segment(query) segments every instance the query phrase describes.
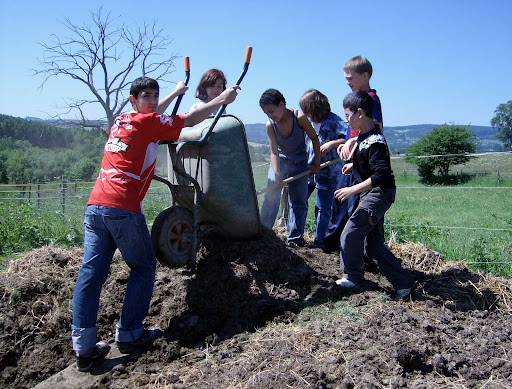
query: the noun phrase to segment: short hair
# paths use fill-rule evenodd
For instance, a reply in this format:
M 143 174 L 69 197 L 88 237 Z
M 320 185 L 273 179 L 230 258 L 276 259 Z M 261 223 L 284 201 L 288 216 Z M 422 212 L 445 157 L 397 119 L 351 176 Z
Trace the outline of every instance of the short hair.
M 366 58 L 362 56 L 356 56 L 347 61 L 343 68 L 344 71 L 354 71 L 360 74 L 367 72 L 370 78 L 371 78 L 373 71 L 372 66 L 369 60 Z
M 348 109 L 352 112 L 356 112 L 360 108 L 364 111 L 367 117 L 373 118 L 373 113 L 375 109 L 375 103 L 373 99 L 367 92 L 359 90 L 351 93 L 346 96 L 343 101 L 343 108 Z
M 310 117 L 313 122 L 318 123 L 323 121 L 327 116 L 331 109 L 328 99 L 324 94 L 319 91 L 315 89 L 308 89 L 302 96 L 299 102 L 300 108 L 306 115 Z
M 284 96 L 278 90 L 270 88 L 271 89 L 268 89 L 261 95 L 259 103 L 260 107 L 262 108 L 267 105 L 274 105 L 278 106 L 281 101 L 286 105 L 286 102 Z
M 220 78 L 223 82 L 223 90 L 225 90 L 227 82 L 223 72 L 217 69 L 211 69 L 206 71 L 202 77 L 197 87 L 195 97 L 198 98 L 204 102 L 206 102 L 208 98 L 206 90 L 207 88 L 212 87 Z
M 144 76 L 143 76 L 134 80 L 131 85 L 130 90 L 130 95 L 132 95 L 136 98 L 138 98 L 138 96 L 143 90 L 150 89 L 155 89 L 159 91 L 159 85 L 157 81 L 151 78 Z

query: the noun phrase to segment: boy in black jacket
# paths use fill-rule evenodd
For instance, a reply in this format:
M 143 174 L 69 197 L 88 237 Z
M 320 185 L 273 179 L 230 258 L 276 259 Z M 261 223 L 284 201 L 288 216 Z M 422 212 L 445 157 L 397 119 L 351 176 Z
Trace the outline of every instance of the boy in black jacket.
M 391 169 L 388 146 L 379 126 L 374 123 L 373 117 L 374 103 L 373 98 L 365 91 L 356 91 L 346 96 L 343 102 L 346 120 L 352 129 L 360 129 L 355 151 L 353 155 L 353 162 L 345 164 L 342 171 L 345 175 L 352 173 L 355 179 L 355 185 L 335 190 L 335 196 L 338 201 L 342 202 L 356 194 L 360 194 L 359 204 L 347 223 L 341 235 L 341 245 L 340 252 L 343 277 L 335 282 L 342 288 L 352 288 L 364 280 L 364 254 L 374 261 L 397 292 L 397 299 L 404 299 L 410 295 L 414 282 L 410 273 L 402 268 L 400 260 L 393 255 L 384 243 L 384 215 L 394 201 L 396 190 L 394 176 Z M 346 154 L 340 157 L 347 158 Z

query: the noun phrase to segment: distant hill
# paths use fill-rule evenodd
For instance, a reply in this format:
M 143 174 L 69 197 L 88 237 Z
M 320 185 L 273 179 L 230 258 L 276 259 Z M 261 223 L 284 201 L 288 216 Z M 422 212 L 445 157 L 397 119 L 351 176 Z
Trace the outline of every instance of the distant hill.
M 244 125 L 246 132 L 247 137 L 249 142 L 259 143 L 263 144 L 268 143 L 267 132 L 266 134 L 265 124 L 258 123 L 260 124 L 244 124 Z
M 385 136 L 392 154 L 404 154 L 408 147 L 430 132 L 433 127 L 441 126 L 437 124 L 415 124 L 417 125 L 399 126 L 385 126 Z M 504 151 L 505 149 L 502 142 L 495 138 L 497 130 L 490 126 L 469 126 L 476 138 L 477 142 L 477 152 Z M 267 136 L 264 123 L 257 123 L 255 124 L 244 124 L 248 140 L 250 142 L 262 144 L 268 144 Z M 46 122 L 45 124 L 56 125 L 51 121 L 44 121 L 41 119 L 27 116 L 27 120 Z M 98 121 L 91 121 L 91 126 L 98 124 Z M 59 127 L 64 127 L 63 123 L 59 123 Z
M 404 154 L 408 147 L 430 132 L 433 127 L 438 127 L 441 125 L 433 124 L 417 124 L 419 125 L 399 126 L 385 126 L 385 136 L 392 154 Z M 469 126 L 476 138 L 478 152 L 504 151 L 503 143 L 495 138 L 497 130 L 490 126 Z M 265 124 L 245 124 L 246 133 L 249 142 L 260 143 L 264 144 L 268 142 L 265 128 Z

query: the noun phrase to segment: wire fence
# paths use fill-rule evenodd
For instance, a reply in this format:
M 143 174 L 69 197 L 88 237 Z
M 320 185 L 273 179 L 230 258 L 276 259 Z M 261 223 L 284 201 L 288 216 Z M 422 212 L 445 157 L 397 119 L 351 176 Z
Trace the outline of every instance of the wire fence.
M 468 154 L 475 158 L 461 167 L 465 174 L 481 177 L 470 185 L 450 186 L 427 186 L 419 184 L 416 166 L 405 163 L 406 156 L 400 155 L 392 155 L 392 165 L 397 181 L 397 201 L 386 215 L 386 228 L 394 231 L 398 230 L 411 235 L 422 233 L 417 235 L 418 239 L 428 239 L 428 234 L 445 235 L 445 240 L 454 239 L 466 240 L 471 247 L 465 247 L 466 252 L 472 249 L 479 251 L 479 256 L 468 258 L 467 254 L 453 254 L 466 256 L 460 259 L 470 263 L 502 263 L 512 265 L 511 241 L 512 237 L 512 201 L 512 157 L 512 153 L 508 152 L 496 153 L 488 153 Z M 73 218 L 73 228 L 80 229 L 87 201 L 95 180 L 71 181 L 61 180 L 55 182 L 0 185 L 0 227 L 9 218 L 13 220 L 18 219 L 30 223 L 30 218 L 41 217 L 43 208 L 53 215 L 69 221 Z M 496 222 L 503 225 L 477 225 L 481 221 L 473 218 L 461 219 L 457 217 L 425 220 L 406 216 L 394 211 L 409 206 L 414 214 L 415 203 L 404 204 L 412 198 L 422 197 L 418 202 L 430 203 L 444 202 L 443 206 L 449 212 L 456 207 L 448 201 L 457 202 L 462 192 L 466 198 L 475 197 L 483 199 L 493 198 L 486 214 L 496 214 Z M 144 211 L 149 224 L 161 211 L 171 204 L 169 189 L 161 183 L 153 182 L 144 201 Z M 253 173 L 257 190 L 265 186 L 269 162 L 253 163 Z M 490 243 L 500 242 L 496 252 L 489 254 L 485 246 Z M 2 249 L 3 244 L 0 244 L 0 254 L 12 254 L 24 251 Z M 314 212 L 309 212 L 308 223 L 314 226 Z M 31 205 L 20 210 L 19 204 Z M 423 210 L 424 216 L 429 214 L 428 210 Z M 261 196 L 257 199 L 261 205 L 262 200 Z M 309 204 L 314 208 L 314 202 Z

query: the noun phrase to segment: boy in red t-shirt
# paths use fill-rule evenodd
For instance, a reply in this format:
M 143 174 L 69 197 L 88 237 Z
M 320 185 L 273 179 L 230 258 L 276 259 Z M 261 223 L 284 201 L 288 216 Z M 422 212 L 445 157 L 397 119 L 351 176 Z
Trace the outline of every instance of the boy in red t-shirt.
M 123 306 L 115 337 L 119 350 L 124 353 L 135 353 L 145 350 L 161 333 L 160 329 L 145 330 L 142 323 L 148 311 L 154 284 L 156 263 L 145 218 L 142 213 L 141 204 L 152 180 L 160 140 L 177 141 L 183 127 L 193 126 L 201 122 L 221 106 L 233 102 L 237 95 L 238 86 L 233 86 L 208 103 L 184 115 L 167 116 L 163 113 L 175 97 L 186 92 L 189 87 L 179 81 L 174 91 L 159 102 L 159 86 L 156 80 L 141 76 L 132 82 L 129 99 L 134 110 L 116 118 L 106 144 L 100 172 L 91 194 L 85 216 L 84 258 L 78 275 L 73 298 L 72 344 L 76 354 L 78 371 L 88 371 L 95 362 L 104 358 L 111 347 L 104 341 L 96 343 L 97 333 L 96 322 L 101 290 L 108 275 L 111 261 L 115 250 L 119 249 L 130 270 Z

